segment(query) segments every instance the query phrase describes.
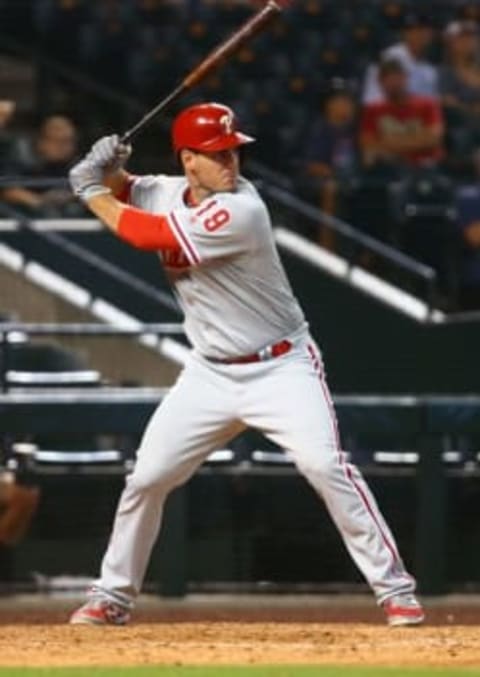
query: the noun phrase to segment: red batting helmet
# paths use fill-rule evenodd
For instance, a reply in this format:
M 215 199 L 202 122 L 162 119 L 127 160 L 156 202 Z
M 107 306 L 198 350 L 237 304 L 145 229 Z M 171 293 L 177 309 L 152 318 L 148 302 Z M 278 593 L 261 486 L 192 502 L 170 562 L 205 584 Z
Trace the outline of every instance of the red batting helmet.
M 234 112 L 227 106 L 216 103 L 194 104 L 178 114 L 173 123 L 172 132 L 172 140 L 174 149 L 176 153 L 186 148 L 203 152 L 212 152 L 235 148 L 241 145 L 253 142 L 255 139 L 237 131 L 237 122 Z

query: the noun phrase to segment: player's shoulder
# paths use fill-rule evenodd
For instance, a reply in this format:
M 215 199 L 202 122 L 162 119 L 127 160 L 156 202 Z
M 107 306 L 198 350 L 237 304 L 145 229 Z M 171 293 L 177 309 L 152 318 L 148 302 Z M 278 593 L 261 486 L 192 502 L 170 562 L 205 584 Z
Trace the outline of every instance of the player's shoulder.
M 186 189 L 187 183 L 185 177 L 166 175 L 161 174 L 157 175 L 142 175 L 134 181 L 132 189 L 133 200 L 145 207 L 154 208 L 158 209 L 160 205 L 181 204 L 181 197 Z
M 236 190 L 232 192 L 216 194 L 216 197 L 221 205 L 231 212 L 234 217 L 239 221 L 244 222 L 249 222 L 258 226 L 262 223 L 269 224 L 269 219 L 268 210 L 263 200 L 254 185 L 249 181 L 240 176 Z
M 244 178 L 240 177 L 235 191 L 221 193 L 217 193 L 215 196 L 218 201 L 226 203 L 242 208 L 252 210 L 265 208 L 264 203 L 257 190 L 251 182 Z
M 160 174 L 149 174 L 147 175 L 139 175 L 134 177 L 134 186 L 141 186 L 147 188 L 170 189 L 175 189 L 185 184 L 185 178 L 181 176 L 175 176 Z
M 215 193 L 212 197 L 216 206 L 217 210 L 223 211 L 228 215 L 229 231 L 237 231 L 244 234 L 249 232 L 257 238 L 264 232 L 269 231 L 271 226 L 269 214 L 266 206 L 253 184 L 245 179 L 241 177 L 238 182 L 236 190 L 232 191 Z

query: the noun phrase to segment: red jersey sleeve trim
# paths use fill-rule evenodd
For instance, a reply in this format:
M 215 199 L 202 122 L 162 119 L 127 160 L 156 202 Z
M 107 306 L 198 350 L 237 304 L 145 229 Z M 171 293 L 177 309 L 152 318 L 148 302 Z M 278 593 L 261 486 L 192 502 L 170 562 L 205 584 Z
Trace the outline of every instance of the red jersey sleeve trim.
M 189 262 L 193 265 L 197 265 L 201 262 L 201 258 L 191 239 L 182 227 L 174 212 L 170 212 L 168 219 L 169 224 Z
M 120 238 L 137 248 L 150 251 L 164 250 L 180 252 L 182 248 L 172 230 L 166 217 L 162 215 L 154 215 L 132 207 L 126 207 L 122 211 L 118 224 L 117 233 Z

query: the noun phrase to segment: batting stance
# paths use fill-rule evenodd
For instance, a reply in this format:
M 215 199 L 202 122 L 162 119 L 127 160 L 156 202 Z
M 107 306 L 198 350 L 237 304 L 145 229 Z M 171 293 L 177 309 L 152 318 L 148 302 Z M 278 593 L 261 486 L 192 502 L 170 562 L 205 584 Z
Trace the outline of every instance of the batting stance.
M 392 535 L 358 469 L 347 462 L 340 445 L 337 423 L 320 353 L 312 339 L 302 311 L 288 283 L 273 241 L 270 214 L 255 188 L 239 174 L 238 148 L 255 140 L 237 130 L 235 114 L 225 105 L 210 103 L 191 106 L 179 114 L 173 124 L 173 146 L 183 169 L 183 176 L 132 176 L 122 169 L 130 151 L 114 135 L 97 140 L 86 157 L 71 170 L 70 179 L 74 192 L 115 234 L 136 248 L 158 252 L 184 311 L 186 332 L 193 348 L 187 365 L 148 423 L 139 448 L 136 463 L 120 499 L 111 536 L 98 579 L 85 604 L 71 615 L 71 624 L 124 624 L 129 620 L 134 601 L 141 588 L 151 550 L 159 532 L 164 504 L 169 492 L 189 478 L 210 453 L 250 426 L 259 430 L 280 447 L 289 451 L 296 465 L 324 501 L 352 557 L 371 586 L 391 625 L 421 624 L 425 614 L 414 595 L 415 581 L 406 571 Z

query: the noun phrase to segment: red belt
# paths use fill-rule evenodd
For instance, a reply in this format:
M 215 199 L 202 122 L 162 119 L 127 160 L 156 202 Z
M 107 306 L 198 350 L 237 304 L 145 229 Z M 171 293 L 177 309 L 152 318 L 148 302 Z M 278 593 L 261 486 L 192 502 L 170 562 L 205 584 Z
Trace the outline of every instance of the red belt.
M 258 352 L 236 358 L 228 358 L 224 359 L 212 358 L 206 358 L 210 361 L 223 364 L 241 364 L 254 363 L 264 361 L 281 356 L 287 353 L 291 350 L 293 344 L 287 340 L 283 340 L 275 344 L 271 345 Z

